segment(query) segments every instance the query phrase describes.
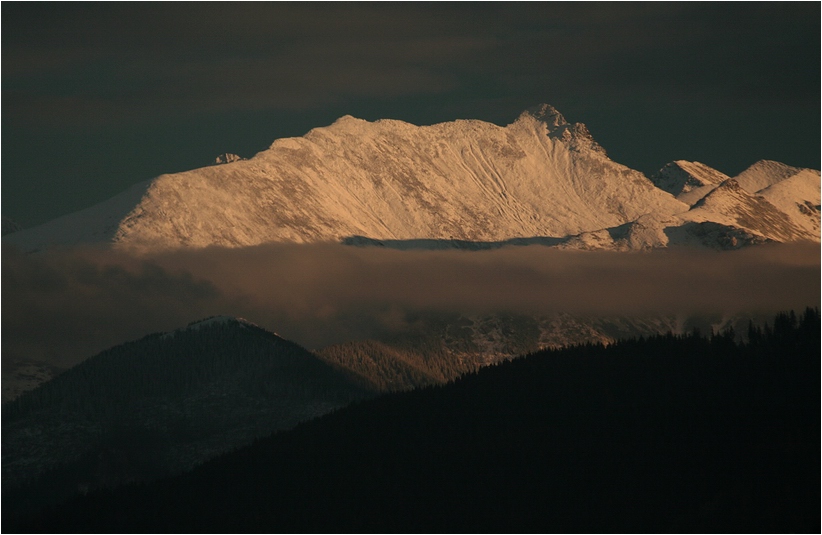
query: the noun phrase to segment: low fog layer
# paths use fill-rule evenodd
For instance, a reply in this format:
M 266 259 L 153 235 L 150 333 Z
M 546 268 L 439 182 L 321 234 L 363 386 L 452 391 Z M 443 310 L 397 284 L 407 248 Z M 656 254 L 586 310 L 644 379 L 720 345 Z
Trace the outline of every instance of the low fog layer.
M 480 314 L 500 311 L 533 314 L 564 312 L 583 314 L 675 314 L 765 312 L 820 305 L 820 245 L 772 245 L 731 252 L 677 250 L 631 253 L 563 251 L 540 246 L 514 247 L 488 251 L 401 251 L 327 244 L 307 245 L 288 244 L 236 249 L 210 249 L 176 252 L 137 258 L 116 252 L 85 249 L 25 255 L 6 247 L 2 254 L 2 351 L 4 364 L 22 360 L 48 362 L 61 366 L 71 365 L 107 347 L 154 332 L 171 330 L 207 316 L 221 314 L 240 316 L 311 348 L 406 327 L 407 312 L 428 310 Z

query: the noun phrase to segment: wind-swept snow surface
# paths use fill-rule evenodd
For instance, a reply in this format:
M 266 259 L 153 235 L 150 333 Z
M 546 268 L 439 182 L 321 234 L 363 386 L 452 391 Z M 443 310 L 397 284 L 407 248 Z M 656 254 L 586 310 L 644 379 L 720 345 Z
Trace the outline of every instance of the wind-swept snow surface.
M 791 167 L 779 162 L 760 160 L 732 179 L 721 173 L 699 162 L 676 161 L 668 164 L 652 178 L 657 185 L 676 195 L 678 199 L 691 205 L 691 210 L 678 216 L 685 221 L 716 224 L 747 232 L 766 240 L 783 242 L 803 240 L 820 241 L 820 171 Z
M 35 251 L 55 246 L 69 246 L 90 243 L 112 243 L 119 226 L 123 220 L 140 202 L 147 189 L 152 185 L 152 181 L 144 181 L 133 186 L 127 190 L 103 202 L 86 209 L 57 218 L 41 225 L 20 231 L 3 238 L 4 243 L 10 243 L 18 246 L 27 251 Z
M 657 188 L 642 174 L 609 160 L 582 124 L 569 124 L 557 111 L 545 104 L 524 113 L 507 128 L 480 121 L 463 120 L 420 127 L 394 120 L 368 122 L 345 115 L 329 127 L 314 129 L 303 137 L 276 140 L 271 147 L 248 160 L 161 176 L 151 182 L 129 213 L 122 215 L 112 239 L 119 247 L 143 250 L 212 245 L 241 246 L 276 241 L 305 242 L 336 240 L 358 235 L 379 239 L 433 238 L 490 241 L 533 236 L 562 236 L 621 224 L 651 212 L 677 212 L 688 208 Z M 59 232 L 42 232 L 33 239 L 41 247 L 67 241 Z M 82 211 L 60 225 L 61 231 L 92 225 Z M 75 233 L 89 240 L 97 237 L 84 228 Z
M 80 242 L 104 242 L 126 250 L 146 252 L 187 247 L 227 246 L 238 247 L 274 242 L 341 241 L 355 237 L 396 242 L 421 239 L 442 242 L 503 242 L 514 239 L 537 238 L 566 247 L 644 248 L 670 245 L 672 234 L 664 229 L 708 221 L 735 231 L 743 227 L 765 240 L 783 241 L 818 236 L 818 213 L 803 199 L 800 207 L 795 207 L 793 189 L 787 186 L 770 201 L 728 200 L 742 202 L 745 207 L 688 213 L 729 177 L 698 162 L 674 161 L 652 178 L 610 160 L 583 124 L 570 124 L 555 108 L 544 104 L 524 112 L 506 128 L 476 120 L 462 120 L 418 127 L 398 120 L 365 121 L 346 115 L 328 127 L 316 128 L 302 137 L 281 139 L 249 160 L 223 158 L 228 164 L 161 176 L 109 201 L 6 239 L 27 250 Z M 749 184 L 771 186 L 803 170 L 772 162 L 760 162 L 737 178 L 741 187 L 750 193 Z M 729 212 L 755 210 L 760 204 L 780 213 L 772 217 L 790 223 L 762 228 L 740 224 Z M 819 183 L 800 183 L 818 203 Z M 784 216 L 784 209 L 800 215 Z
M 760 160 L 738 175 L 734 177 L 745 190 L 751 193 L 754 193 L 784 180 L 804 170 L 803 169 L 789 166 L 782 163 L 768 160 Z
M 820 232 L 820 172 L 809 169 L 804 169 L 781 181 L 756 192 L 773 205 L 788 215 L 795 225 L 804 230 L 806 238 L 819 240 Z
M 379 239 L 431 238 L 488 241 L 530 236 L 560 236 L 622 223 L 649 212 L 682 210 L 676 201 L 659 191 L 641 174 L 609 160 L 558 115 L 526 111 L 516 122 L 505 128 L 478 121 L 456 121 L 422 128 L 389 119 L 373 123 L 345 116 L 329 127 L 312 130 L 305 137 L 279 140 L 248 162 L 239 162 L 230 168 L 204 169 L 157 178 L 138 207 L 122 223 L 115 238 L 120 246 L 144 249 L 215 245 L 242 246 L 274 241 L 314 242 L 361 235 Z

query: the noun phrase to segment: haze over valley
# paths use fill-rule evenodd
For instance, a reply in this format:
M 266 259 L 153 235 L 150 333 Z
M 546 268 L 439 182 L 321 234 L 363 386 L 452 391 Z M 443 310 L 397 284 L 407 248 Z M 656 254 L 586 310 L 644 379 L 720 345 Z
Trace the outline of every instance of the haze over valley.
M 279 140 L 251 159 L 232 161 L 150 180 L 103 203 L 34 228 L 17 231 L 4 236 L 5 308 L 16 312 L 5 316 L 4 399 L 109 346 L 217 314 L 244 317 L 313 349 L 360 339 L 419 346 L 428 337 L 476 366 L 544 347 L 701 327 L 715 329 L 818 302 L 819 172 L 761 160 L 734 178 L 699 163 L 674 161 L 649 178 L 611 160 L 582 124 L 570 123 L 550 105 L 539 105 L 505 128 L 478 121 L 457 121 L 423 128 L 395 121 L 365 122 L 347 116 L 302 138 Z

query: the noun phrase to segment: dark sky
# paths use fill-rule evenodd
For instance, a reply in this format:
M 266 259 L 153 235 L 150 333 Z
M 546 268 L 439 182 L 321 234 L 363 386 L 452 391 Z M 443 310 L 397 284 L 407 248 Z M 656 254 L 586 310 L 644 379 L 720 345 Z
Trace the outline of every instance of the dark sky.
M 386 117 L 424 124 L 471 117 L 506 125 L 525 109 L 543 101 L 554 105 L 571 121 L 584 122 L 613 159 L 649 174 L 674 158 L 700 161 L 734 175 L 758 159 L 773 159 L 797 166 L 820 168 L 820 3 L 507 3 L 413 4 L 227 3 L 2 3 L 2 213 L 27 227 L 102 200 L 139 181 L 164 173 L 200 167 L 224 151 L 250 157 L 279 137 L 301 135 L 347 114 L 371 120 Z

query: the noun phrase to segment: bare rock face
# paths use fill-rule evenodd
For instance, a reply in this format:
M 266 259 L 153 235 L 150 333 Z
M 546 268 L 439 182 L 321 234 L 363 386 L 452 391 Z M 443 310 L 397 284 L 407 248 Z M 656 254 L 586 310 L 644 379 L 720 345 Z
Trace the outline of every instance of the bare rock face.
M 245 159 L 233 153 L 223 153 L 218 156 L 213 163 L 213 165 L 218 165 L 230 163 L 243 160 Z
M 574 151 L 589 150 L 606 156 L 606 151 L 596 142 L 585 124 L 581 123 L 569 123 L 561 113 L 552 106 L 548 104 L 541 104 L 531 108 L 524 113 L 546 124 L 549 137 L 563 141 Z

